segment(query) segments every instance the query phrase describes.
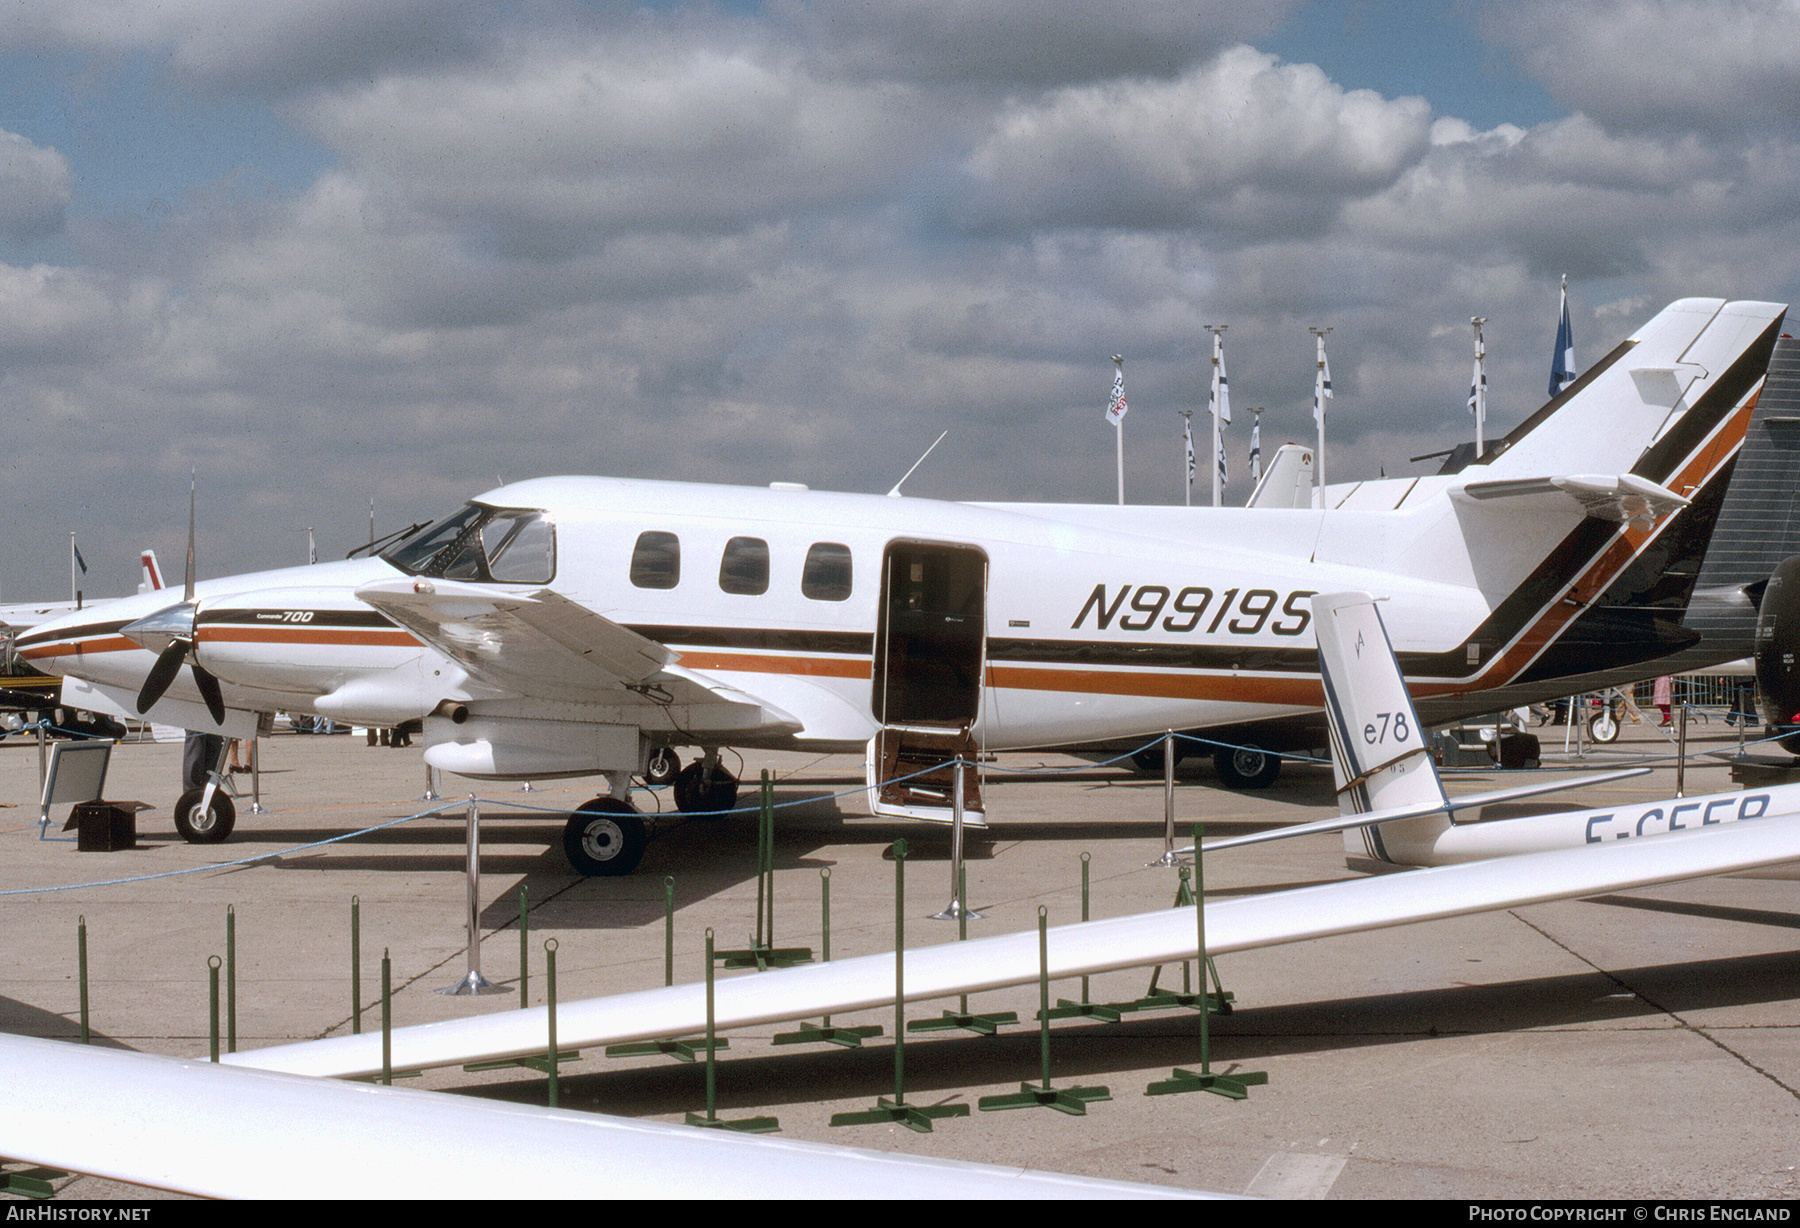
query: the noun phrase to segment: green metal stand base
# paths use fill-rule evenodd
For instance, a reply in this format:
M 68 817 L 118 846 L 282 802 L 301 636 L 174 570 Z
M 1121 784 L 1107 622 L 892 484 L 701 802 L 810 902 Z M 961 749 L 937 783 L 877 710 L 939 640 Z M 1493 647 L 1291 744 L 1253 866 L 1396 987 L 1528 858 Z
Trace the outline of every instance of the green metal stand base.
M 1047 1014 L 1050 1019 L 1057 1019 L 1077 1017 L 1091 1018 L 1110 1023 L 1120 1022 L 1122 1008 L 1115 1005 L 1101 1004 L 1083 1001 L 1079 1002 L 1059 998 L 1057 1007 L 1051 1009 Z
M 688 1063 L 695 1062 L 697 1055 L 704 1055 L 707 1050 L 707 1041 L 698 1038 L 691 1040 L 666 1040 L 626 1043 L 608 1046 L 605 1051 L 606 1057 L 620 1057 L 650 1055 L 666 1055 Z M 729 1048 L 729 1039 L 717 1039 L 712 1047 L 715 1052 Z
M 771 1133 L 779 1131 L 778 1119 L 772 1116 L 753 1117 L 744 1119 L 730 1120 L 688 1112 L 685 1116 L 687 1125 L 702 1128 L 722 1129 L 748 1133 Z
M 771 968 L 790 967 L 813 962 L 812 948 L 806 947 L 786 948 L 753 947 L 744 949 L 719 951 L 714 954 L 718 966 L 726 969 L 755 968 L 761 972 Z
M 1133 1012 L 1172 1009 L 1178 1008 L 1199 1009 L 1203 995 L 1189 992 L 1158 992 L 1133 1001 L 1111 1004 L 1113 1009 L 1122 1012 Z M 1212 992 L 1203 996 L 1211 1014 L 1225 1016 L 1233 1013 L 1234 994 L 1230 992 L 1222 993 Z
M 940 1018 L 909 1021 L 906 1028 L 910 1032 L 926 1032 L 956 1030 L 965 1030 L 984 1035 L 995 1035 L 999 1027 L 1019 1023 L 1016 1012 L 1003 1012 L 983 1015 L 953 1012 L 945 1010 Z
M 875 1108 L 864 1111 L 833 1114 L 829 1124 L 833 1127 L 872 1124 L 899 1124 L 920 1133 L 932 1132 L 932 1119 L 968 1117 L 972 1112 L 967 1104 L 952 1104 L 918 1107 L 880 1097 Z
M 552 1065 L 547 1056 L 533 1056 L 520 1058 L 464 1064 L 463 1071 L 473 1073 L 520 1067 L 528 1068 L 547 1075 L 551 1073 Z M 578 1060 L 580 1056 L 579 1050 L 559 1050 L 556 1055 L 556 1063 L 561 1063 Z
M 1239 1072 L 1228 1075 L 1195 1072 L 1180 1068 L 1175 1068 L 1170 1079 L 1148 1085 L 1145 1094 L 1152 1096 L 1204 1091 L 1236 1100 L 1247 1099 L 1248 1087 L 1267 1084 L 1268 1080 L 1267 1072 Z
M 802 1023 L 797 1031 L 775 1034 L 771 1042 L 776 1045 L 811 1043 L 826 1043 L 848 1048 L 860 1047 L 864 1040 L 882 1035 L 884 1030 L 880 1025 L 868 1025 L 852 1027 L 824 1026 Z
M 1105 1087 L 1085 1087 L 1058 1089 L 1052 1086 L 1022 1083 L 1020 1093 L 982 1097 L 977 1103 L 982 1112 L 1031 1107 L 1046 1107 L 1074 1116 L 1084 1116 L 1086 1103 L 1111 1100 L 1109 1089 Z
M 0 1190 L 23 1198 L 49 1199 L 54 1197 L 55 1192 L 51 1182 L 69 1175 L 66 1171 L 36 1166 L 30 1166 L 22 1169 L 0 1168 Z M 9 1165 L 22 1162 L 0 1158 L 0 1165 Z

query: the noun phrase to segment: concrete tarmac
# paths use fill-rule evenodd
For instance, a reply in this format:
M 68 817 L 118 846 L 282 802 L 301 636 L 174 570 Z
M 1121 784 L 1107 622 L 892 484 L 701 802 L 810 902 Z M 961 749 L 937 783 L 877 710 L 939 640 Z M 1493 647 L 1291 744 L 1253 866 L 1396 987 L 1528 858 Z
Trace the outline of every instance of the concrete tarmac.
M 783 1026 L 733 1032 L 719 1068 L 720 1116 L 776 1115 L 786 1137 L 1194 1188 L 1295 1198 L 1793 1198 L 1800 1189 L 1800 984 L 1794 870 L 1785 868 L 1238 954 L 1218 961 L 1236 1010 L 1213 1020 L 1213 1069 L 1268 1072 L 1241 1103 L 1204 1094 L 1146 1097 L 1146 1085 L 1199 1062 L 1197 1019 L 1190 1011 L 1130 1014 L 1120 1023 L 1062 1020 L 1051 1029 L 1053 1083 L 1111 1090 L 1081 1118 L 1043 1109 L 975 1113 L 920 1135 L 900 1126 L 830 1127 L 832 1113 L 862 1109 L 894 1091 L 890 1034 L 857 1049 L 770 1043 Z M 544 940 L 556 939 L 559 1001 L 664 984 L 664 882 L 674 891 L 676 980 L 700 980 L 707 926 L 722 947 L 747 945 L 756 921 L 756 824 L 750 815 L 712 822 L 664 816 L 634 877 L 579 879 L 562 857 L 560 812 L 598 791 L 592 781 L 534 787 L 446 781 L 447 794 L 481 796 L 480 970 L 505 993 L 477 998 L 439 995 L 466 974 L 464 804 L 441 816 L 396 823 L 427 808 L 419 751 L 367 747 L 361 737 L 282 735 L 263 741 L 262 815 L 242 799 L 236 833 L 225 845 L 186 845 L 172 829 L 180 746 L 130 742 L 116 749 L 107 797 L 148 801 L 135 850 L 95 854 L 37 837 L 37 749 L 16 734 L 0 742 L 0 930 L 9 957 L 0 976 L 0 1030 L 65 1039 L 78 1036 L 77 918 L 87 919 L 94 1043 L 194 1058 L 208 1053 L 207 957 L 225 954 L 227 908 L 236 918 L 236 1039 L 239 1050 L 350 1031 L 350 900 L 360 900 L 364 1031 L 376 1030 L 380 956 L 391 955 L 396 1026 L 518 1008 L 520 889 L 529 896 L 529 1001 L 544 1001 Z M 1054 925 L 1081 919 L 1081 855 L 1088 855 L 1094 918 L 1169 906 L 1176 871 L 1149 865 L 1163 850 L 1162 780 L 1057 754 L 1003 754 L 988 770 L 991 828 L 968 839 L 970 935 L 1032 929 L 1041 905 Z M 921 946 L 954 938 L 955 924 L 929 919 L 950 901 L 949 832 L 869 816 L 854 758 L 746 753 L 746 805 L 762 768 L 776 776 L 775 942 L 820 950 L 822 872 L 829 870 L 833 956 L 893 949 L 893 839 L 906 837 L 906 941 Z M 906 1100 L 971 1105 L 1039 1078 L 1035 986 L 977 997 L 973 1012 L 1015 1011 L 1024 1022 L 990 1036 L 945 1032 L 908 1035 Z M 561 1106 L 674 1122 L 704 1107 L 704 1069 L 667 1058 L 583 1055 L 562 1069 Z M 1291 762 L 1271 790 L 1234 794 L 1217 787 L 1209 760 L 1188 759 L 1178 775 L 1175 814 L 1216 837 L 1331 814 L 1330 769 Z M 1205 865 L 1209 898 L 1348 879 L 1341 836 L 1315 836 L 1219 853 Z M 409 1086 L 543 1104 L 545 1076 L 520 1069 L 479 1074 L 432 1070 Z M 1694 730 L 1686 792 L 1724 791 L 1736 735 L 1717 719 Z M 1673 770 L 1581 792 L 1568 803 L 1582 807 L 1673 795 Z M 1618 743 L 1586 756 L 1589 770 L 1673 749 L 1661 731 L 1629 725 Z M 1102 1003 L 1142 996 L 1151 972 L 1095 977 L 1088 997 Z M 75 1175 L 56 1182 L 62 1197 L 147 1197 L 147 1191 Z M 483 1175 L 472 1156 L 470 1195 L 529 1194 L 528 1177 Z M 1501 788 L 1500 773 L 1457 775 L 1453 792 Z M 1561 729 L 1541 729 L 1547 763 L 1561 760 Z M 891 1009 L 833 1021 L 893 1026 Z M 912 1003 L 907 1018 L 936 1017 L 949 1003 Z M 595 1157 L 595 1195 L 606 1195 L 606 1158 Z M 672 805 L 664 793 L 639 795 L 644 810 Z M 1181 985 L 1181 968 L 1162 968 L 1160 986 Z M 1077 998 L 1080 984 L 1056 984 L 1052 996 Z

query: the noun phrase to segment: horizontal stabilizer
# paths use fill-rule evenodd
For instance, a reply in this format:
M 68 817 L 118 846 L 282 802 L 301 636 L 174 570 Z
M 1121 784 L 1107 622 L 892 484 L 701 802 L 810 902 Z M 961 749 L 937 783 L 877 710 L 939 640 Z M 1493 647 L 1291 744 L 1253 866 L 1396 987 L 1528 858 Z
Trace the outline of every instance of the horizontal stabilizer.
M 1354 828 L 1439 814 L 1449 815 L 1458 810 L 1469 809 L 1647 775 L 1653 769 L 1638 767 L 1572 778 L 1547 779 L 1524 785 L 1452 798 L 1443 806 L 1428 804 L 1396 807 L 1368 813 L 1352 814 L 1203 843 L 1203 851 L 1210 852 L 1308 835 L 1342 831 Z M 1181 855 L 1192 856 L 1193 849 L 1176 850 Z
M 1210 902 L 1205 912 L 1209 954 L 1218 954 L 1756 868 L 1800 858 L 1800 822 L 1739 823 L 1602 846 L 1558 850 Z M 727 1029 L 875 1008 L 894 1001 L 895 959 L 888 953 L 726 978 L 714 986 L 716 1026 Z M 1047 951 L 1051 980 L 1192 959 L 1196 928 L 1192 910 L 1184 907 L 1049 929 Z M 561 1004 L 557 1013 L 558 1044 L 576 1047 L 692 1035 L 707 1025 L 706 985 L 689 984 Z M 904 967 L 907 1000 L 921 1001 L 1035 982 L 1039 974 L 1039 934 L 1034 930 L 907 951 Z M 542 1053 L 546 1043 L 547 1011 L 536 1008 L 395 1029 L 391 1034 L 393 1067 L 414 1069 Z M 382 1036 L 369 1033 L 234 1053 L 221 1060 L 230 1064 L 313 1075 L 362 1076 L 382 1068 Z
M 1630 474 L 1612 475 L 1579 475 L 1473 482 L 1450 491 L 1451 499 L 1466 503 L 1482 503 L 1544 495 L 1562 495 L 1574 501 L 1586 517 L 1617 523 L 1636 521 L 1647 524 L 1689 505 L 1689 501 L 1655 482 Z

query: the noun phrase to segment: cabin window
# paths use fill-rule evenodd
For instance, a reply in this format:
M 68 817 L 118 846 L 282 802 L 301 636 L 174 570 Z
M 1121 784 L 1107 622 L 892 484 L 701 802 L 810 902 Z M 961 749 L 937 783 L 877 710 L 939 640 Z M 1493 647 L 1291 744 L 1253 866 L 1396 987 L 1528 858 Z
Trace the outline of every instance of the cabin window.
M 661 531 L 645 531 L 638 536 L 631 561 L 630 580 L 636 587 L 652 589 L 672 589 L 678 585 L 680 577 L 680 554 L 679 539 L 675 534 Z
M 769 550 L 766 540 L 750 537 L 734 537 L 729 540 L 722 555 L 719 576 L 720 587 L 726 593 L 756 596 L 766 592 L 769 584 Z
M 824 601 L 843 601 L 849 598 L 852 588 L 852 562 L 850 549 L 845 545 L 837 543 L 815 543 L 809 548 L 804 563 L 801 588 L 803 595 L 810 599 Z

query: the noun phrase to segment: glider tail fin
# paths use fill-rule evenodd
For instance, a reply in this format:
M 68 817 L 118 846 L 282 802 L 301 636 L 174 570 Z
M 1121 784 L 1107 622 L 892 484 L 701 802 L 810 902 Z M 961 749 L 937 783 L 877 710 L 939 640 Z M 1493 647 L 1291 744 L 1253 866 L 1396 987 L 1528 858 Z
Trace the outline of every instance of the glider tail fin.
M 1373 598 L 1364 592 L 1314 596 L 1315 623 L 1340 812 L 1347 815 L 1412 806 L 1443 807 L 1443 815 L 1415 821 L 1448 826 L 1448 802 L 1433 764 L 1424 729 L 1405 684 Z M 1384 860 L 1379 829 L 1370 827 L 1346 831 L 1347 850 Z

